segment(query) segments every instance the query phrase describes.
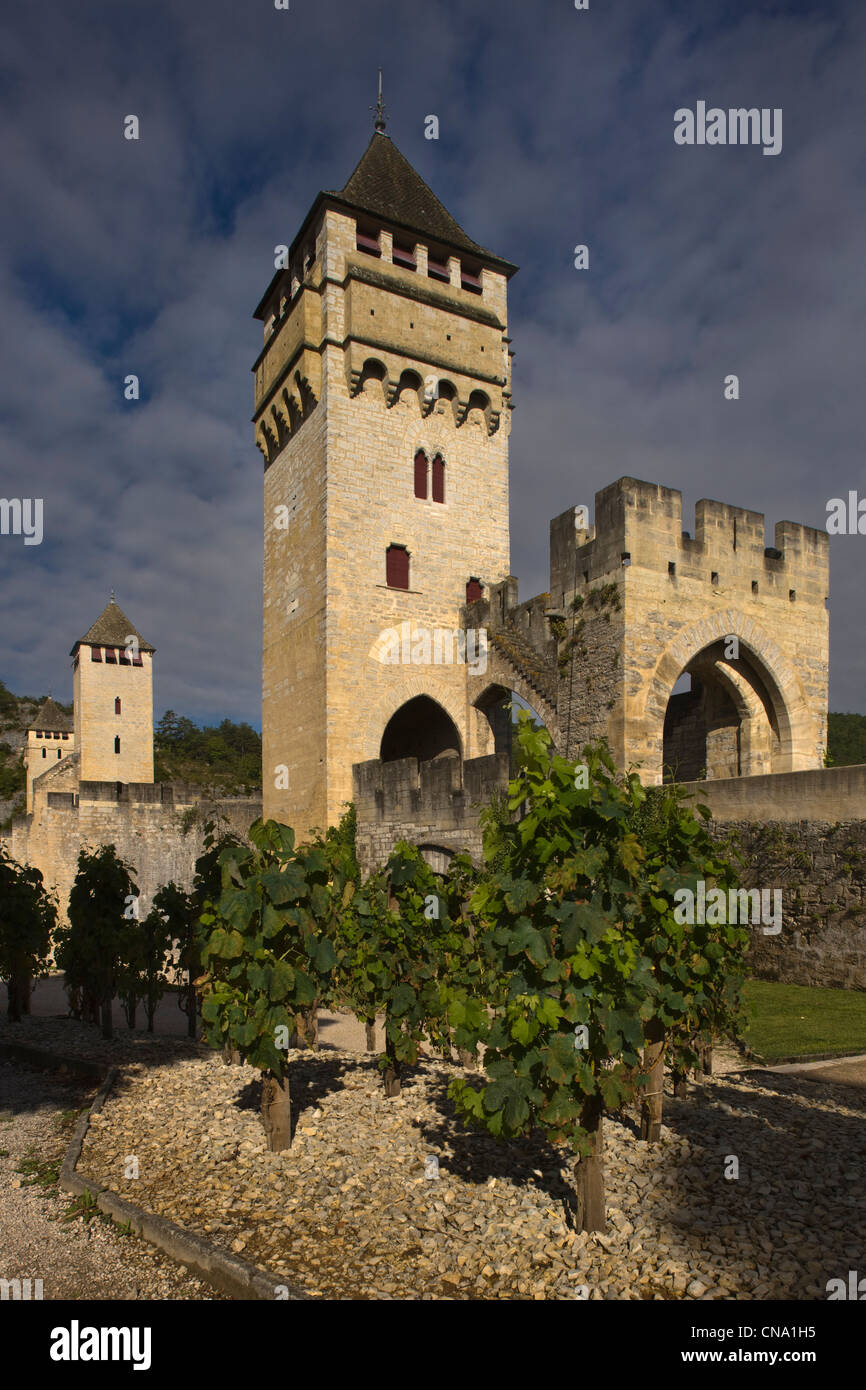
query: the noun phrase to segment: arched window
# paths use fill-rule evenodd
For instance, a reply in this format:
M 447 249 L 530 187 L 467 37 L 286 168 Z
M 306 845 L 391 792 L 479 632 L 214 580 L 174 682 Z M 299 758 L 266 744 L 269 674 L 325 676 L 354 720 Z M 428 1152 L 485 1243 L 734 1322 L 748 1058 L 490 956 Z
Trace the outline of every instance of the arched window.
M 469 579 L 466 585 L 466 602 L 471 603 L 483 597 L 483 587 L 479 580 L 473 577 Z
M 62 750 L 58 748 L 57 753 L 57 757 L 59 760 L 62 756 Z
M 47 754 L 47 751 L 44 746 L 42 749 L 42 759 L 46 758 Z
M 405 546 L 397 545 L 390 545 L 386 552 L 386 583 L 390 587 L 408 590 L 409 586 L 409 553 Z
M 120 736 L 114 738 L 114 749 L 115 755 L 120 755 Z
M 432 501 L 440 503 L 444 503 L 445 499 L 445 462 L 438 453 L 433 459 L 432 470 Z
M 419 450 L 415 455 L 414 466 L 414 494 L 416 498 L 426 499 L 428 494 L 428 460 L 423 450 Z
M 114 711 L 116 716 L 121 715 L 121 697 L 116 697 L 114 704 Z

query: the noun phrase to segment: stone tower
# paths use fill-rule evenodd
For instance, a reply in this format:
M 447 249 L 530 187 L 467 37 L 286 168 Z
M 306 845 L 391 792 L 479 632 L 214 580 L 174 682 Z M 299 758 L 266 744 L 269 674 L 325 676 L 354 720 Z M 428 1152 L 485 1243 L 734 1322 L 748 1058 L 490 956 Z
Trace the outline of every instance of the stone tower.
M 476 756 L 494 751 L 490 722 L 467 698 L 467 670 L 481 668 L 483 652 L 457 646 L 461 607 L 509 574 L 508 447 L 511 372 L 507 320 L 507 282 L 517 268 L 470 240 L 386 134 L 381 112 L 372 139 L 343 189 L 319 194 L 290 248 L 278 248 L 278 268 L 255 314 L 264 323 L 264 347 L 255 364 L 255 439 L 264 456 L 263 775 L 264 814 L 292 824 L 300 833 L 335 822 L 352 794 L 352 765 L 366 760 Z
M 79 777 L 82 782 L 154 783 L 152 659 L 155 648 L 143 639 L 112 598 L 102 614 L 72 650 L 74 677 L 74 739 L 79 758 Z
M 33 811 L 33 781 L 75 751 L 75 745 L 72 720 L 49 696 L 42 704 L 34 717 L 33 725 L 28 729 L 24 757 L 24 765 L 26 769 L 26 815 Z

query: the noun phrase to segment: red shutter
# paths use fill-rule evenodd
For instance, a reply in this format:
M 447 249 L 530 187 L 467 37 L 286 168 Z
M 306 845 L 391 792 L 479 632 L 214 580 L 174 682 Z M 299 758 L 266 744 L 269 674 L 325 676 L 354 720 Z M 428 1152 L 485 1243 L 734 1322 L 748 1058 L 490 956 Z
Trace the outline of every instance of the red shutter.
M 404 589 L 409 589 L 409 553 L 403 546 L 390 546 L 386 553 L 386 582 L 389 587 Z
M 95 662 L 102 662 L 102 652 L 100 647 L 91 647 L 91 660 Z
M 414 462 L 414 494 L 416 498 L 427 499 L 428 462 L 425 453 L 419 450 L 416 454 Z
M 113 664 L 117 664 L 117 657 L 115 649 L 111 647 L 105 647 L 105 662 Z
M 434 457 L 432 468 L 432 501 L 440 503 L 444 503 L 445 499 L 445 465 L 443 460 L 439 454 Z
M 466 602 L 470 603 L 475 601 L 483 596 L 483 588 L 480 582 L 476 578 L 472 578 L 467 582 L 466 589 Z

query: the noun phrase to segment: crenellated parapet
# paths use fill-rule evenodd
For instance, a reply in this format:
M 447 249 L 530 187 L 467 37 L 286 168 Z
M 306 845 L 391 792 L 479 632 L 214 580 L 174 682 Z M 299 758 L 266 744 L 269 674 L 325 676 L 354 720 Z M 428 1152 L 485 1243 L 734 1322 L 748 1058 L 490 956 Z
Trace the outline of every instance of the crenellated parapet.
M 749 597 L 763 593 L 789 601 L 823 603 L 829 587 L 829 537 L 823 531 L 788 520 L 776 523 L 773 547 L 766 546 L 764 514 L 703 498 L 695 507 L 694 536 L 684 526 L 681 492 L 625 476 L 596 494 L 594 525 L 584 525 L 583 508 L 572 508 L 551 521 L 551 593 L 565 602 L 565 596 L 600 578 L 648 569 L 674 581 L 685 579 L 703 582 L 711 589 L 729 596 L 739 590 Z

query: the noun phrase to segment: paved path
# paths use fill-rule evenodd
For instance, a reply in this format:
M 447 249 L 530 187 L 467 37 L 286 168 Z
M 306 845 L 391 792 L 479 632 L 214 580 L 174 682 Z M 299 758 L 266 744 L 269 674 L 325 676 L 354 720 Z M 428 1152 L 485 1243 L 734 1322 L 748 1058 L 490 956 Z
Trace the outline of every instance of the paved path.
M 16 1170 L 35 1148 L 36 1157 L 59 1166 L 71 1135 L 70 1113 L 91 1102 L 92 1093 L 20 1064 L 0 1064 L 0 1279 L 41 1279 L 43 1299 L 212 1300 L 220 1295 L 135 1236 L 120 1236 L 116 1227 L 99 1218 L 65 1222 L 61 1219 L 73 1199 L 56 1186 L 27 1185 L 28 1179 Z
M 319 1016 L 319 1046 L 362 1052 L 366 1051 L 365 1031 L 363 1025 L 351 1015 L 330 1013 L 320 1009 Z M 34 986 L 31 998 L 31 1013 L 33 1017 L 68 1017 L 69 1007 L 61 973 L 38 980 Z M 157 1008 L 154 1022 L 156 1035 L 183 1037 L 187 1035 L 187 1017 L 178 1006 L 176 994 L 172 993 L 163 997 Z M 117 1036 L 121 1037 L 129 1032 L 123 1008 L 116 999 L 113 1005 L 113 1024 Z M 7 993 L 5 984 L 0 981 L 0 1015 L 6 1017 Z M 146 1019 L 143 1009 L 139 1008 L 136 1019 L 137 1030 L 142 1031 L 146 1026 Z M 385 1047 L 381 1026 L 377 1031 L 377 1046 Z
M 861 1088 L 866 1088 L 866 1054 L 833 1062 L 827 1060 L 816 1062 L 781 1065 L 766 1069 L 775 1072 L 795 1074 L 812 1081 L 851 1085 Z

